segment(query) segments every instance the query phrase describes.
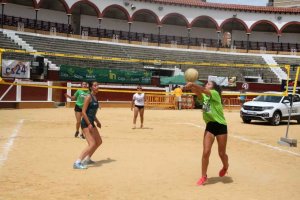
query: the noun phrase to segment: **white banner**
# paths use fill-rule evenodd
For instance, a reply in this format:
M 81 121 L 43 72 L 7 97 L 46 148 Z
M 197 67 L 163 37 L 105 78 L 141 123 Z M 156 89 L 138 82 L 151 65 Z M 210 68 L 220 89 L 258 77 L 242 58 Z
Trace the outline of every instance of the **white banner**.
M 13 60 L 3 60 L 2 63 L 2 77 L 13 78 L 18 78 L 29 79 L 30 77 L 30 62 L 24 62 Z
M 213 81 L 217 83 L 218 85 L 223 86 L 228 86 L 228 77 L 224 77 L 212 76 L 208 76 L 208 81 Z

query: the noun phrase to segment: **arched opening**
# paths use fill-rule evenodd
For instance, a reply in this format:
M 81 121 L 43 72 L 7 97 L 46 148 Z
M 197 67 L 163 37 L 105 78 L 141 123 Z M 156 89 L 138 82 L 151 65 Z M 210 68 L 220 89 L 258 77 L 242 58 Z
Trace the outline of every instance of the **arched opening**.
M 40 0 L 39 4 L 38 2 L 38 7 L 40 10 L 39 9 L 38 14 L 39 20 L 43 21 L 38 25 L 42 26 L 40 28 L 45 31 L 49 31 L 52 26 L 56 26 L 56 31 L 61 32 L 67 32 L 68 26 L 67 28 L 68 19 L 66 13 L 70 12 L 69 11 L 69 7 L 65 0 Z
M 3 2 L 14 4 L 25 6 L 30 7 L 37 8 L 37 1 L 35 0 L 7 0 Z
M 293 21 L 284 25 L 280 30 L 281 38 L 280 36 L 280 40 L 283 44 L 284 43 L 286 44 L 281 46 L 286 46 L 287 50 L 296 49 L 298 53 L 299 51 L 300 53 L 300 36 L 299 38 L 300 30 L 300 22 L 294 21 Z
M 255 23 L 250 27 L 251 35 L 251 41 L 268 42 L 277 42 L 277 37 L 279 33 L 279 30 L 275 24 L 269 21 L 265 20 L 262 20 Z
M 70 12 L 72 15 L 71 19 L 71 23 L 73 30 L 73 32 L 76 34 L 80 34 L 81 27 L 98 27 L 98 19 L 101 15 L 101 13 L 98 8 L 95 4 L 89 1 L 83 0 L 81 0 L 72 5 Z
M 234 17 L 232 18 L 226 19 L 220 26 L 222 42 L 222 45 L 227 47 L 232 46 L 236 46 L 236 48 L 245 48 L 246 46 L 247 35 L 245 34 L 249 32 L 249 29 L 246 23 L 240 19 Z
M 153 35 L 158 33 L 158 25 L 160 25 L 160 20 L 158 16 L 152 11 L 147 9 L 142 9 L 135 12 L 134 12 L 131 18 L 133 23 L 132 24 L 132 31 L 135 32 L 140 33 L 137 35 L 140 35 L 138 39 L 140 40 L 143 38 L 147 38 L 147 39 L 152 41 L 155 37 Z
M 272 22 L 267 20 L 262 20 L 255 22 L 250 28 L 251 35 L 250 36 L 250 45 L 251 49 L 255 49 L 259 50 L 263 48 L 264 50 L 264 48 L 269 51 L 274 51 L 277 49 L 276 47 L 278 40 L 279 30 L 277 26 Z
M 123 31 L 128 32 L 129 28 L 128 22 L 132 20 L 131 19 L 130 16 L 127 10 L 123 7 L 119 5 L 110 5 L 103 10 L 102 15 L 103 18 L 102 23 L 102 27 L 107 30 L 105 30 L 107 37 L 111 37 L 114 34 L 119 35 L 119 33 L 118 31 Z M 118 30 L 117 32 L 114 31 Z M 126 35 L 125 39 L 127 37 Z
M 171 43 L 176 41 L 177 44 L 187 44 L 188 30 L 190 26 L 189 22 L 186 18 L 186 17 L 180 14 L 176 13 L 171 13 L 165 16 L 164 16 L 160 23 L 162 23 L 161 34 L 162 43 Z
M 191 37 L 196 38 L 206 39 L 210 39 L 217 40 L 218 35 L 217 34 L 217 30 L 219 30 L 219 26 L 217 22 L 212 18 L 208 16 L 200 16 L 196 18 L 191 22 L 191 26 L 192 30 L 191 33 Z M 192 38 L 192 42 L 194 42 L 193 40 Z M 205 43 L 207 43 L 206 41 Z

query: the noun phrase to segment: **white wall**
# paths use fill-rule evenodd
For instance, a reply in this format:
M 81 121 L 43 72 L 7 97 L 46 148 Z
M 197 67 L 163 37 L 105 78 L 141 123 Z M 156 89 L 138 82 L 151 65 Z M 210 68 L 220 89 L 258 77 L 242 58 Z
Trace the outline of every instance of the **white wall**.
M 26 18 L 35 19 L 35 11 L 33 7 L 22 6 L 14 4 L 9 4 L 9 3 L 5 5 L 5 7 L 4 14 L 17 17 L 21 17 Z M 49 21 L 60 23 L 67 23 L 67 16 L 65 12 L 56 11 L 45 9 L 40 9 L 38 12 L 38 20 Z
M 18 17 L 28 18 L 33 19 L 35 19 L 35 11 L 33 7 L 22 6 L 14 4 L 7 3 L 5 6 L 4 14 L 7 15 Z

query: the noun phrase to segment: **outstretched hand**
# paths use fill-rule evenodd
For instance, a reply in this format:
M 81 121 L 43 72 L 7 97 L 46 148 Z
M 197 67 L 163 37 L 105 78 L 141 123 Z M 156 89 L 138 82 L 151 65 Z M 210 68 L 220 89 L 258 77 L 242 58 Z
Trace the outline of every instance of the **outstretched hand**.
M 184 90 L 191 90 L 194 85 L 194 83 L 190 82 L 189 82 L 184 86 Z

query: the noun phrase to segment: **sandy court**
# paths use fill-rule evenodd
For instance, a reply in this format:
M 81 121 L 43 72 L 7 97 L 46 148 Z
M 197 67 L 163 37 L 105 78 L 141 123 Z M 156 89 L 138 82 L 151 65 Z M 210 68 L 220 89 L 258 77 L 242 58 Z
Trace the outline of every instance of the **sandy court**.
M 131 130 L 132 112 L 128 109 L 121 109 L 104 108 L 97 113 L 103 125 L 101 132 L 103 139 L 103 144 L 93 157 L 97 164 L 84 171 L 72 170 L 72 164 L 86 144 L 85 140 L 73 138 L 75 117 L 72 109 L 58 108 L 59 109 L 17 110 L 0 110 L 0 200 L 21 199 L 52 199 L 113 200 L 117 199 L 140 200 L 154 200 L 169 199 L 173 200 L 226 199 L 243 199 L 248 200 L 263 199 L 300 199 L 300 149 L 284 147 L 277 145 L 277 140 L 285 134 L 286 124 L 276 127 L 270 126 L 265 123 L 245 124 L 241 123 L 238 112 L 227 112 L 226 116 L 229 123 L 229 136 L 228 151 L 230 162 L 229 176 L 222 178 L 218 178 L 218 172 L 222 167 L 217 152 L 216 143 L 213 149 L 208 173 L 209 181 L 207 185 L 203 187 L 196 186 L 196 182 L 201 174 L 201 160 L 203 131 L 204 123 L 199 110 L 183 111 L 146 110 L 146 118 L 145 129 Z M 300 140 L 300 124 L 293 124 L 290 129 L 291 137 Z

